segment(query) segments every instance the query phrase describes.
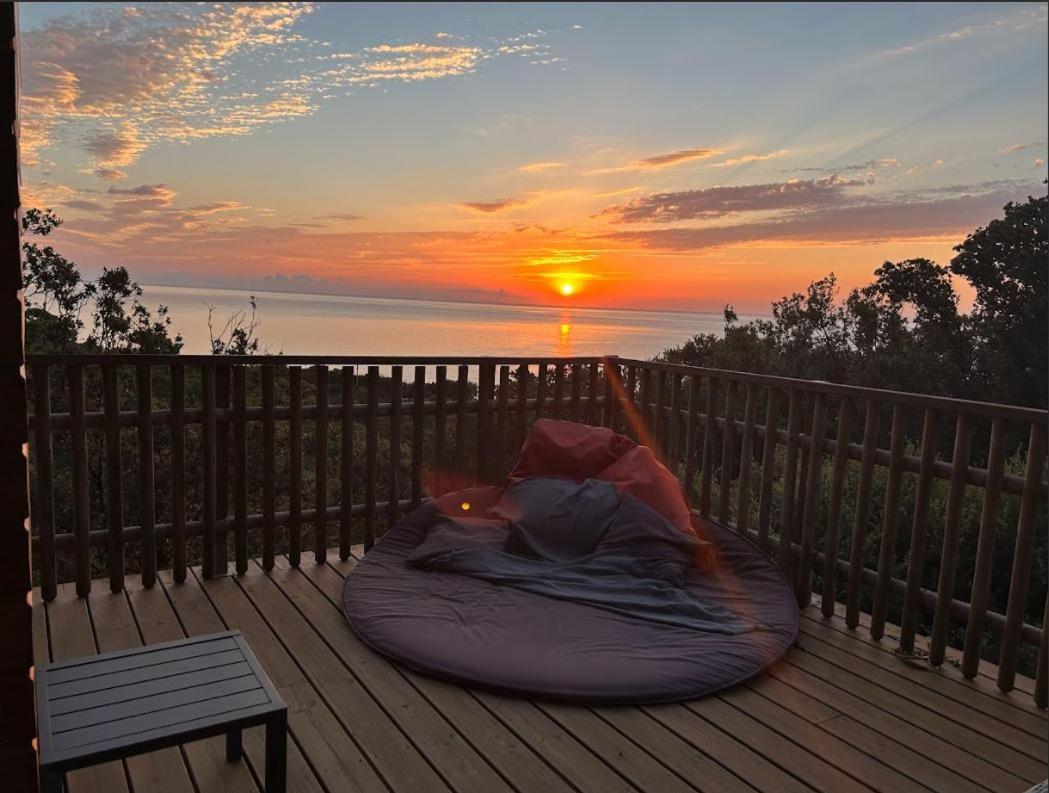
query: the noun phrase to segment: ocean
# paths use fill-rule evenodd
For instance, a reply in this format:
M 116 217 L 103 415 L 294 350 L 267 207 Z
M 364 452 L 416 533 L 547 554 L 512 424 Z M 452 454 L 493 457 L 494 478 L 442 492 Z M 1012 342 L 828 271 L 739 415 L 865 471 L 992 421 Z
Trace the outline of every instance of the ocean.
M 723 317 L 716 313 L 528 306 L 269 292 L 258 292 L 257 334 L 269 353 L 336 355 L 403 355 L 539 357 L 613 355 L 647 359 L 700 333 L 722 333 Z M 184 353 L 209 353 L 208 305 L 214 307 L 213 325 L 218 332 L 232 312 L 249 310 L 249 291 L 151 285 L 143 285 L 143 300 L 150 308 L 159 303 L 169 306 L 173 328 L 185 338 Z

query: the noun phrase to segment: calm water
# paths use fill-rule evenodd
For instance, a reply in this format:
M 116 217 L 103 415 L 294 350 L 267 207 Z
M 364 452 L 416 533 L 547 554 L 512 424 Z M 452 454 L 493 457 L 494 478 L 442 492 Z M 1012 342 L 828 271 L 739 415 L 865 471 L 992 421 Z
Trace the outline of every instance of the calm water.
M 625 357 L 648 358 L 701 332 L 722 332 L 721 314 L 537 307 L 265 292 L 258 294 L 259 335 L 269 351 L 288 354 L 369 355 L 559 356 L 616 354 Z M 209 352 L 208 304 L 215 306 L 215 328 L 220 328 L 231 313 L 248 308 L 249 292 L 166 286 L 144 286 L 144 301 L 151 306 L 161 303 L 169 306 L 175 329 L 184 336 L 186 353 Z

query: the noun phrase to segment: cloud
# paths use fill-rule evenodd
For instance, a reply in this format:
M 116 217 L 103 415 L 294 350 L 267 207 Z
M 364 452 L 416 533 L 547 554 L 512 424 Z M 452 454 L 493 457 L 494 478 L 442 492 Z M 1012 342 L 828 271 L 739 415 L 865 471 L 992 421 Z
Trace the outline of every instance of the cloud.
M 987 222 L 988 218 L 1000 215 L 1001 207 L 1010 200 L 1018 200 L 1039 189 L 1037 184 L 983 193 L 929 197 L 919 195 L 897 196 L 890 200 L 869 200 L 850 206 L 841 206 L 835 203 L 795 211 L 779 218 L 735 225 L 700 228 L 676 228 L 617 232 L 606 236 L 613 239 L 636 242 L 650 248 L 666 250 L 697 250 L 741 244 L 784 241 L 826 243 L 869 243 L 905 239 L 940 237 L 964 233 Z
M 998 150 L 998 153 L 1005 155 L 1015 153 L 1034 148 L 1045 146 L 1045 142 L 1034 142 L 1022 144 L 1019 143 L 1006 146 Z
M 616 223 L 648 222 L 667 223 L 685 220 L 721 218 L 735 213 L 806 208 L 840 203 L 849 188 L 866 184 L 860 180 L 851 180 L 832 176 L 817 180 L 794 179 L 784 182 L 737 186 L 720 186 L 703 189 L 652 194 L 606 209 L 603 214 L 611 215 Z
M 660 169 L 674 166 L 691 161 L 708 159 L 723 154 L 723 150 L 711 148 L 693 148 L 645 158 L 638 161 L 628 167 L 632 170 L 641 170 Z
M 745 164 L 753 162 L 765 161 L 785 156 L 791 152 L 784 149 L 764 154 L 750 154 L 716 163 L 710 164 L 710 167 L 727 167 Z
M 935 48 L 960 42 L 975 37 L 997 32 L 1013 32 L 1026 30 L 1035 27 L 1045 25 L 1047 18 L 1046 9 L 1044 7 L 1028 9 L 1012 15 L 991 20 L 984 23 L 967 25 L 918 41 L 882 51 L 866 59 L 867 62 L 875 62 L 902 56 L 911 55 Z
M 517 168 L 518 171 L 524 173 L 543 173 L 564 168 L 566 164 L 561 162 L 549 161 L 541 161 L 523 165 Z
M 525 205 L 528 201 L 524 198 L 514 198 L 502 198 L 489 201 L 463 202 L 462 206 L 479 212 L 491 214 L 499 212 L 513 207 Z
M 322 219 L 346 222 L 353 222 L 365 219 L 365 216 L 357 214 L 345 212 L 327 212 L 321 216 Z
M 298 30 L 300 22 L 315 10 L 312 2 L 246 4 L 145 4 L 133 7 L 108 5 L 51 18 L 39 27 L 21 32 L 22 96 L 21 145 L 23 165 L 36 168 L 42 151 L 69 141 L 81 146 L 89 158 L 87 171 L 111 182 L 125 178 L 125 170 L 156 144 L 248 135 L 265 126 L 311 115 L 323 101 L 368 87 L 460 77 L 474 73 L 484 62 L 499 57 L 523 57 L 536 64 L 558 60 L 541 30 L 469 47 L 442 35 L 436 42 L 378 43 L 352 51 L 336 51 L 330 43 L 309 38 Z

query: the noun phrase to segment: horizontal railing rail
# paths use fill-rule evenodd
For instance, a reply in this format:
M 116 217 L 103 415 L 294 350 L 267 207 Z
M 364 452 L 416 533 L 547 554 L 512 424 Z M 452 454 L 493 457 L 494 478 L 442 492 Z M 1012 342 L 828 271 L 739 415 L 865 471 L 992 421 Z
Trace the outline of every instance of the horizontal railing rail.
M 79 595 L 87 595 L 93 577 L 107 576 L 114 590 L 134 571 L 150 586 L 163 565 L 182 580 L 189 564 L 201 564 L 204 576 L 226 573 L 229 557 L 241 573 L 254 556 L 268 569 L 281 552 L 297 565 L 304 545 L 323 559 L 330 546 L 346 558 L 355 542 L 369 546 L 403 514 L 433 496 L 462 486 L 504 479 L 532 421 L 543 416 L 608 426 L 650 445 L 679 479 L 698 520 L 715 519 L 751 539 L 778 562 L 804 605 L 818 592 L 825 613 L 844 602 L 847 624 L 858 627 L 860 610 L 872 613 L 868 631 L 880 639 L 889 620 L 900 621 L 900 650 L 912 654 L 927 649 L 931 664 L 944 664 L 949 645 L 961 650 L 963 674 L 974 677 L 981 658 L 997 661 L 998 687 L 1011 691 L 1018 670 L 1038 669 L 1034 698 L 1045 707 L 1045 570 L 1033 560 L 1046 550 L 1046 410 L 615 357 L 557 358 L 486 357 L 30 355 L 34 561 L 44 598 L 55 598 L 59 581 L 72 580 Z

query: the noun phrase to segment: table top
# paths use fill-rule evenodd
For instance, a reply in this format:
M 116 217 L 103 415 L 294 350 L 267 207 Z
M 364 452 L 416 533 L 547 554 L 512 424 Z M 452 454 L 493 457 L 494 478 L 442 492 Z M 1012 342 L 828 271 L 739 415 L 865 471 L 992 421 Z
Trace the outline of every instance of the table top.
M 259 724 L 286 708 L 239 631 L 231 631 L 57 663 L 38 669 L 36 677 L 39 720 L 41 765 L 74 762 L 79 759 L 119 756 L 176 742 L 219 733 L 223 728 Z

